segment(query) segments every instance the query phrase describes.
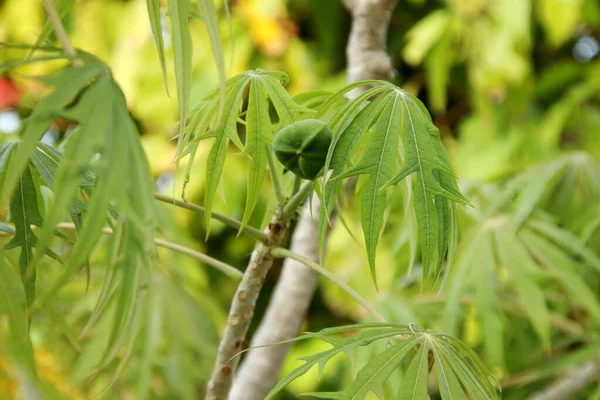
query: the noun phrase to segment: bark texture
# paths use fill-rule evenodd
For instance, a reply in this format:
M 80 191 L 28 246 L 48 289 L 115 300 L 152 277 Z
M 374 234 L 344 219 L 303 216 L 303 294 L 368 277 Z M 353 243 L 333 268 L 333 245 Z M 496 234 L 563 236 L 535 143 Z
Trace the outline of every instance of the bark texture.
M 254 313 L 256 301 L 263 286 L 266 275 L 271 267 L 273 258 L 270 254 L 271 248 L 280 246 L 289 225 L 289 220 L 279 215 L 276 215 L 265 232 L 268 239 L 267 243 L 258 243 L 252 254 L 251 259 L 233 298 L 224 334 L 221 340 L 213 373 L 207 387 L 206 400 L 226 400 L 229 396 L 234 374 L 240 358 L 235 356 L 245 348 L 246 334 Z
M 386 51 L 386 41 L 389 22 L 397 0 L 354 0 L 344 2 L 354 18 L 347 47 L 348 71 L 348 83 L 371 79 L 390 79 L 394 72 L 390 58 Z M 259 346 L 292 338 L 297 336 L 318 283 L 318 275 L 313 270 L 294 260 L 285 259 L 283 271 L 262 321 L 251 343 L 251 347 Z M 249 351 L 235 379 L 229 400 L 263 400 L 278 379 L 280 370 L 291 345 L 279 345 L 260 348 Z M 292 238 L 290 250 L 317 262 L 319 258 L 318 245 L 318 211 L 321 203 L 316 196 L 312 203 L 312 216 L 308 204 L 304 208 Z M 349 93 L 348 98 L 354 98 L 367 88 L 361 87 Z
M 600 359 L 596 359 L 585 363 L 580 366 L 562 378 L 556 381 L 549 386 L 529 397 L 529 400 L 567 400 L 575 398 L 579 393 L 592 383 L 600 378 Z

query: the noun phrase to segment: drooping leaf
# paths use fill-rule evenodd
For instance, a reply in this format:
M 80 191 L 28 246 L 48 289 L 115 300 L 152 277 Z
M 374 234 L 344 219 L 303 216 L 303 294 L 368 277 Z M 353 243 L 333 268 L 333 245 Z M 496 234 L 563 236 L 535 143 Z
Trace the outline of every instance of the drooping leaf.
M 435 369 L 438 381 L 438 386 L 440 390 L 440 394 L 443 400 L 467 400 L 467 399 L 452 367 L 445 354 L 438 352 L 435 346 L 433 346 L 432 351 L 437 362 L 435 364 Z
M 268 157 L 267 152 L 271 151 L 270 146 L 273 137 L 270 118 L 268 112 L 268 104 L 267 99 L 260 89 L 258 80 L 251 80 L 246 121 L 246 132 L 247 136 L 245 145 L 244 154 L 252 154 L 249 168 L 246 204 L 240 227 L 240 232 L 249 220 L 258 201 L 259 196 L 266 174 L 267 159 Z
M 4 247 L 6 249 L 20 247 L 19 266 L 21 277 L 25 290 L 27 305 L 31 304 L 35 297 L 36 269 L 36 265 L 33 261 L 33 248 L 37 246 L 38 240 L 31 227 L 33 225 L 41 227 L 44 222 L 38 208 L 39 189 L 34 184 L 31 168 L 27 167 L 23 172 L 16 189 L 10 201 L 10 210 L 11 220 L 15 226 L 15 233 L 13 237 Z M 53 258 L 58 259 L 58 257 L 50 250 L 46 248 L 46 253 Z
M 219 119 L 223 111 L 224 103 L 226 77 L 225 64 L 217 13 L 214 0 L 197 0 L 202 14 L 202 19 L 206 27 L 210 40 L 213 57 L 218 71 L 220 86 L 220 100 L 217 118 Z
M 383 217 L 386 205 L 386 192 L 381 190 L 385 183 L 391 179 L 392 175 L 391 171 L 397 152 L 401 119 L 401 95 L 392 93 L 389 97 L 373 130 L 364 156 L 354 167 L 340 175 L 333 177 L 338 179 L 361 174 L 368 174 L 368 181 L 361 191 L 361 222 L 364 234 L 369 263 L 374 282 L 376 282 L 375 260 L 376 250 L 383 223 Z
M 403 105 L 403 128 L 405 132 L 405 167 L 387 184 L 395 184 L 410 175 L 414 176 L 413 191 L 414 195 L 413 204 L 416 212 L 423 265 L 424 279 L 433 278 L 434 283 L 440 273 L 441 258 L 445 251 L 439 246 L 447 246 L 450 236 L 451 212 L 449 208 L 451 204 L 442 204 L 447 201 L 468 204 L 466 200 L 458 190 L 451 167 L 439 136 L 439 131 L 432 123 L 422 104 L 406 94 L 402 97 Z
M 384 103 L 389 100 L 386 96 L 380 96 L 365 107 L 348 123 L 340 122 L 338 130 L 334 131 L 334 136 L 326 161 L 324 170 L 340 171 L 348 164 L 352 154 L 355 150 L 359 142 L 362 137 L 381 113 Z M 341 179 L 327 182 L 324 187 L 320 210 L 319 211 L 319 245 L 320 257 L 322 257 L 325 239 L 325 234 L 329 216 L 333 210 L 338 198 L 343 183 Z M 358 108 L 360 99 L 357 99 L 356 105 L 354 101 L 346 106 L 347 111 L 342 110 L 339 114 L 344 113 L 349 115 Z
M 82 212 L 79 235 L 60 277 L 48 287 L 37 303 L 38 307 L 51 297 L 86 263 L 87 259 L 96 246 L 110 215 L 117 225 L 124 224 L 130 245 L 125 249 L 128 257 L 139 258 L 147 262 L 154 254 L 155 203 L 153 199 L 154 185 L 145 155 L 140 145 L 137 130 L 128 112 L 124 96 L 109 75 L 103 75 L 82 93 L 76 104 L 68 110 L 63 112 L 64 116 L 78 123 L 77 127 L 69 137 L 64 154 L 54 175 L 53 189 L 55 196 L 46 217 L 46 223 L 40 235 L 39 253 L 48 243 L 54 227 L 66 211 Z M 89 204 L 85 207 L 77 207 L 72 211 L 80 185 L 94 185 L 88 189 Z M 89 175 L 90 170 L 95 174 L 92 180 Z
M 188 113 L 190 92 L 192 75 L 192 46 L 189 28 L 189 20 L 191 17 L 192 7 L 191 0 L 180 0 L 176 1 L 170 0 L 168 3 L 168 9 L 167 13 L 171 21 L 171 35 L 173 43 L 174 62 L 179 112 L 179 137 L 183 136 Z
M 0 261 L 2 261 L 0 269 L 0 296 L 2 303 L 6 305 L 5 309 L 8 315 L 8 325 L 11 334 L 16 339 L 14 343 L 21 343 L 21 351 L 30 358 L 32 366 L 33 364 L 33 356 L 29 334 L 29 319 L 27 315 L 27 305 L 28 307 L 27 295 L 16 267 L 14 267 L 4 259 L 4 254 L 0 253 Z
M 157 49 L 163 77 L 166 92 L 168 93 L 167 68 L 166 65 L 164 42 L 160 8 L 160 0 L 146 0 L 147 6 L 152 33 Z

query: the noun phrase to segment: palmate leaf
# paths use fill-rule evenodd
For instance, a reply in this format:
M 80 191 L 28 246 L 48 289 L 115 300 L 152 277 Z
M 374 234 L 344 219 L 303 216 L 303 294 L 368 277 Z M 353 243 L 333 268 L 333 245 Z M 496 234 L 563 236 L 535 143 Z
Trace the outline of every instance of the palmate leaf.
M 348 104 L 331 119 L 330 124 L 334 131 L 334 138 L 328 154 L 325 169 L 331 173 L 331 178 L 326 178 L 320 216 L 319 239 L 322 252 L 326 227 L 325 221 L 332 211 L 342 187 L 341 180 L 345 178 L 366 175 L 366 182 L 361 188 L 361 221 L 372 275 L 376 283 L 375 253 L 383 225 L 383 217 L 388 202 L 385 189 L 409 176 L 414 176 L 412 202 L 417 222 L 425 282 L 435 283 L 440 275 L 444 258 L 452 259 L 457 235 L 455 203 L 469 204 L 459 191 L 444 147 L 427 111 L 420 101 L 392 84 L 376 81 L 376 86 Z M 370 131 L 360 160 L 354 161 L 353 157 L 365 135 Z M 324 113 L 340 94 L 342 90 L 324 104 L 318 114 Z M 401 164 L 400 172 L 392 172 Z M 375 100 L 367 101 L 377 95 Z
M 184 136 L 180 138 L 181 143 L 179 158 L 189 154 L 188 167 L 193 163 L 196 149 L 200 141 L 210 138 L 214 140 L 206 162 L 206 182 L 204 202 L 206 213 L 207 236 L 210 232 L 211 214 L 223 171 L 229 144 L 232 143 L 252 160 L 248 172 L 248 189 L 242 227 L 247 223 L 257 203 L 259 194 L 265 178 L 265 172 L 273 135 L 272 130 L 276 121 L 280 126 L 284 126 L 302 118 L 313 111 L 295 103 L 283 87 L 289 82 L 286 74 L 258 69 L 238 75 L 227 80 L 224 101 L 224 111 L 220 118 L 217 112 L 220 99 L 220 92 L 216 90 L 208 94 L 191 114 Z M 238 131 L 238 123 L 243 115 L 246 128 L 245 144 L 241 140 Z M 272 122 L 269 113 L 269 102 L 273 106 L 279 120 Z M 242 108 L 246 94 L 248 98 L 248 105 L 244 114 Z M 271 173 L 280 173 L 278 170 Z
M 112 226 L 124 225 L 130 244 L 123 250 L 147 263 L 154 253 L 155 203 L 153 199 L 154 185 L 144 153 L 139 142 L 137 130 L 129 114 L 123 94 L 113 80 L 109 70 L 100 63 L 81 67 L 68 66 L 45 80 L 49 83 L 56 85 L 56 90 L 38 104 L 24 126 L 25 136 L 15 149 L 3 174 L 7 179 L 21 171 L 15 171 L 20 165 L 20 152 L 25 148 L 32 147 L 31 151 L 25 155 L 30 161 L 29 171 L 36 171 L 44 184 L 55 193 L 48 207 L 43 226 L 39 232 L 39 241 L 34 239 L 24 242 L 18 233 L 12 241 L 35 244 L 36 250 L 28 262 L 32 271 L 43 254 L 54 256 L 48 247 L 56 226 L 67 212 L 80 232 L 61 276 L 34 303 L 37 308 L 47 300 L 84 265 L 96 245 L 108 220 L 112 216 Z M 78 124 L 68 138 L 63 157 L 50 147 L 37 143 L 31 144 L 29 140 L 41 137 L 54 117 L 62 117 Z M 77 196 L 84 186 L 88 204 L 84 204 Z M 16 221 L 20 215 L 16 208 L 11 210 L 11 220 Z M 30 225 L 43 225 L 35 221 L 28 221 Z M 21 183 L 28 178 L 27 174 L 22 174 Z M 5 179 L 4 187 L 9 185 Z M 35 202 L 36 196 L 30 196 Z
M 385 340 L 390 346 L 371 359 L 360 369 L 350 385 L 339 392 L 329 392 L 307 393 L 307 395 L 320 398 L 351 400 L 363 400 L 370 392 L 384 399 L 384 383 L 396 369 L 405 368 L 405 374 L 398 393 L 395 398 L 404 399 L 428 399 L 428 376 L 433 366 L 437 374 L 442 400 L 474 398 L 497 399 L 497 383 L 474 353 L 463 343 L 445 334 L 434 331 L 424 331 L 412 326 L 405 326 L 389 324 L 360 324 L 344 327 L 340 327 L 307 334 L 281 343 L 287 343 L 310 338 L 319 339 L 331 344 L 332 348 L 301 359 L 306 361 L 281 380 L 267 396 L 266 400 L 272 398 L 293 380 L 309 371 L 313 366 L 318 365 L 320 371 L 324 368 L 325 364 L 336 355 L 344 351 L 352 359 L 352 351 L 358 347 L 370 345 L 379 340 Z M 355 336 L 342 338 L 335 335 L 352 330 L 358 331 Z

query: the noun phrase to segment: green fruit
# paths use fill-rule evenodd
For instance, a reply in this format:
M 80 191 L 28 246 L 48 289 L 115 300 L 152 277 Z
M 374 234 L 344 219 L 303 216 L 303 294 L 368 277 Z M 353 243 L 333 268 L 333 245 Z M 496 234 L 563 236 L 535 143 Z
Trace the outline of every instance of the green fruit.
M 286 168 L 301 178 L 311 180 L 315 179 L 321 172 L 325 163 L 329 147 L 332 140 L 332 134 L 329 128 L 324 122 L 314 119 L 308 119 L 295 122 L 281 129 L 275 136 L 272 144 L 276 157 Z

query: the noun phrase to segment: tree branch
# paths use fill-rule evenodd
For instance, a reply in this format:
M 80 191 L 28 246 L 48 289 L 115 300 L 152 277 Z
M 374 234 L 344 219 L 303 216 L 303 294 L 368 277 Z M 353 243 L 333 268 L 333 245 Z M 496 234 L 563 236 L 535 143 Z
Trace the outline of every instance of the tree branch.
M 154 241 L 157 246 L 169 249 L 179 253 L 187 255 L 196 259 L 206 264 L 219 270 L 225 274 L 233 278 L 238 279 L 242 278 L 242 273 L 234 267 L 221 261 L 182 245 L 158 238 L 155 238 Z M 72 223 L 61 223 L 56 226 L 56 229 L 75 230 L 76 226 Z M 113 234 L 113 230 L 107 227 L 102 229 L 104 234 Z M 15 233 L 4 232 L 0 232 L 0 237 L 6 237 L 11 236 Z
M 211 378 L 208 384 L 206 400 L 227 400 L 232 385 L 233 377 L 239 361 L 239 357 L 234 357 L 245 347 L 247 330 L 254 314 L 256 301 L 264 283 L 266 275 L 272 265 L 273 257 L 270 252 L 272 248 L 280 247 L 289 226 L 289 218 L 285 217 L 278 211 L 266 231 L 267 243 L 260 243 L 255 247 L 248 266 L 233 298 L 225 330 L 218 349 L 217 357 Z
M 388 25 L 397 0 L 354 0 L 345 2 L 353 17 L 352 27 L 347 48 L 348 68 L 348 83 L 371 79 L 388 79 L 394 75 L 391 60 L 386 51 L 386 42 Z M 262 321 L 251 342 L 252 347 L 261 346 L 295 337 L 299 331 L 318 283 L 318 273 L 296 260 L 286 258 L 283 270 Z M 229 400 L 262 400 L 277 381 L 281 367 L 291 345 L 286 344 L 253 349 L 248 352 L 235 380 Z M 320 200 L 315 196 L 311 204 L 306 204 L 301 215 L 291 240 L 290 250 L 314 262 L 319 261 L 318 240 L 318 211 L 320 207 Z M 350 92 L 347 97 L 354 98 L 368 87 L 360 87 Z M 336 219 L 333 215 L 330 220 L 333 228 Z
M 528 400 L 566 400 L 575 398 L 577 394 L 583 390 L 589 385 L 598 379 L 600 375 L 600 359 L 596 359 L 587 362 L 581 365 L 563 377 L 554 382 L 544 389 L 530 396 Z
M 204 207 L 191 203 L 168 196 L 158 193 L 154 194 L 155 199 L 175 206 L 193 211 L 204 215 L 205 211 Z M 239 231 L 241 226 L 241 222 L 235 219 L 216 212 L 211 212 L 211 218 L 219 221 Z M 241 231 L 250 235 L 260 242 L 266 243 L 268 239 L 267 235 L 261 231 L 249 225 L 245 225 Z

